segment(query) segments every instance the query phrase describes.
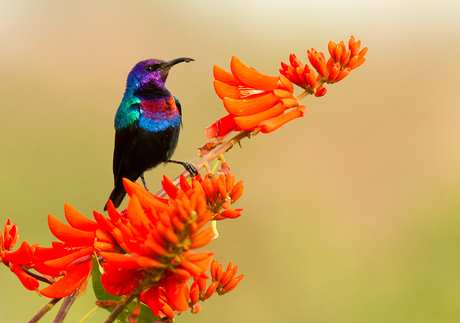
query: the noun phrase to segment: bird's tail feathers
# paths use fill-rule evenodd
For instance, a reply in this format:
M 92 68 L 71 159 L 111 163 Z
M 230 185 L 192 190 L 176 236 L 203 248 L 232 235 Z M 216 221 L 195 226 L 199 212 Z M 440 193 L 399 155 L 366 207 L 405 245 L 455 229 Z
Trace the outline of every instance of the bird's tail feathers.
M 116 208 L 120 207 L 119 206 L 122 202 L 126 194 L 123 184 L 117 184 L 114 188 L 110 195 L 109 199 L 111 200 Z M 104 212 L 105 210 L 106 212 L 108 201 L 104 207 Z

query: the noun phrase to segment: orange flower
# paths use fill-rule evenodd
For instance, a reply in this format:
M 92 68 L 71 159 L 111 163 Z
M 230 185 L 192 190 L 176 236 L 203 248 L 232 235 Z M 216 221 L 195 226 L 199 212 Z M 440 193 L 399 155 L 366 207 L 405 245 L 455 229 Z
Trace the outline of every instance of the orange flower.
M 225 108 L 229 114 L 212 125 L 206 128 L 206 139 L 224 137 L 233 130 L 240 130 L 251 131 L 261 127 L 260 124 L 265 121 L 275 118 L 283 114 L 286 109 L 301 106 L 293 93 L 294 89 L 292 83 L 283 75 L 276 77 L 263 74 L 254 69 L 247 66 L 240 61 L 237 57 L 233 56 L 230 63 L 231 73 L 227 72 L 218 66 L 214 66 L 213 72 L 215 80 L 214 87 L 217 94 L 223 101 Z
M 348 43 L 348 50 L 345 46 L 345 43 L 342 41 L 338 44 L 331 41 L 328 45 L 328 49 L 331 56 L 327 61 L 324 54 L 313 49 L 307 51 L 308 60 L 318 74 L 316 78 L 314 71 L 307 65 L 303 65 L 293 53 L 289 58 L 290 65 L 281 62 L 280 73 L 289 79 L 293 83 L 303 88 L 310 94 L 314 94 L 318 97 L 325 95 L 328 90 L 322 85 L 325 83 L 336 83 L 344 78 L 354 69 L 361 65 L 365 60 L 364 56 L 367 52 L 367 47 L 359 52 L 361 41 L 356 42 L 352 35 Z

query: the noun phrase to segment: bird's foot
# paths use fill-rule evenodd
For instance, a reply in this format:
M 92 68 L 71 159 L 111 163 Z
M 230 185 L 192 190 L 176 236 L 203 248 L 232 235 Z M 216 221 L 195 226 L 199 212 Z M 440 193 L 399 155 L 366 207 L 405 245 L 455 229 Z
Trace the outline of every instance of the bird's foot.
M 176 163 L 182 165 L 185 169 L 187 171 L 194 177 L 198 175 L 198 171 L 194 165 L 190 163 L 186 162 L 171 160 L 166 161 L 169 163 Z
M 140 177 L 144 186 L 144 188 L 148 191 L 149 191 L 147 187 L 146 182 L 144 178 L 144 177 L 143 173 L 141 176 L 140 174 Z

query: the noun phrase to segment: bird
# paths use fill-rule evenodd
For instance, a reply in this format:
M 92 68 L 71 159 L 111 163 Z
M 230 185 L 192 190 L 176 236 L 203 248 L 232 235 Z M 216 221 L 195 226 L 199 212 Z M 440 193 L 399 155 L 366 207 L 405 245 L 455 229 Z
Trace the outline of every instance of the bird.
M 182 121 L 182 110 L 178 99 L 172 95 L 165 85 L 170 69 L 178 63 L 195 61 L 187 56 L 167 61 L 156 59 L 148 59 L 137 63 L 128 75 L 125 92 L 115 116 L 115 138 L 113 162 L 114 188 L 109 198 L 117 209 L 126 194 L 123 184 L 123 177 L 135 182 L 140 177 L 147 190 L 147 186 L 144 177 L 144 172 L 161 164 L 170 162 L 181 164 L 195 177 L 198 172 L 192 164 L 171 159 L 177 145 Z M 103 209 L 107 210 L 108 201 Z

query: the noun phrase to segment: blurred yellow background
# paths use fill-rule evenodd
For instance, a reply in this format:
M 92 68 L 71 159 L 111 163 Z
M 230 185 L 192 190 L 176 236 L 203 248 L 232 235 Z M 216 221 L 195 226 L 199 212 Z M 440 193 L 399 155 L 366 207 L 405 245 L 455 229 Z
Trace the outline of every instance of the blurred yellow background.
M 215 296 L 203 304 L 200 314 L 184 313 L 176 322 L 460 322 L 460 115 L 459 102 L 460 2 L 455 0 L 425 1 L 277 1 L 207 1 L 1 1 L 0 12 L 0 227 L 10 218 L 19 225 L 20 241 L 49 246 L 53 238 L 45 222 L 48 212 L 62 220 L 65 201 L 90 218 L 93 209 L 101 211 L 112 188 L 113 119 L 124 90 L 127 74 L 138 61 L 149 58 L 170 59 L 187 55 L 197 62 L 179 65 L 171 71 L 167 86 L 182 102 L 184 126 L 174 159 L 197 161 L 196 148 L 205 144 L 204 128 L 226 113 L 212 86 L 212 66 L 216 64 L 228 70 L 232 54 L 265 74 L 277 75 L 281 60 L 287 62 L 291 52 L 307 63 L 306 50 L 312 47 L 326 53 L 328 40 L 347 42 L 352 34 L 369 48 L 366 62 L 338 84 L 329 86 L 325 98 L 308 97 L 302 101 L 308 108 L 307 115 L 268 135 L 258 135 L 225 155 L 238 179 L 244 179 L 246 190 L 236 206 L 245 209 L 241 218 L 218 223 L 221 236 L 207 247 L 221 263 L 234 262 L 246 276 L 237 289 L 223 297 Z M 48 301 L 24 289 L 17 278 L 3 265 L 0 282 L 0 322 L 27 322 Z M 95 304 L 91 288 L 70 310 L 66 322 L 78 322 Z M 150 171 L 146 177 L 150 187 L 157 189 L 163 173 L 173 178 L 182 171 L 181 166 L 170 165 Z M 101 309 L 86 322 L 102 322 L 108 314 Z M 56 308 L 41 321 L 52 322 Z

